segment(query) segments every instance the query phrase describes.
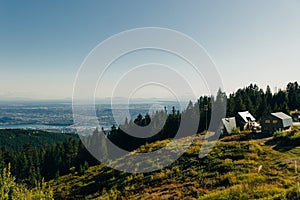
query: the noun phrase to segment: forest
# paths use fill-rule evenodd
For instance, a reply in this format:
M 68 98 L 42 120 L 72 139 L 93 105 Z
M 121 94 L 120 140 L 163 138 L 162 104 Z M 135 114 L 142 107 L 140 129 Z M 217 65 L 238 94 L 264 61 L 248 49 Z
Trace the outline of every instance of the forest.
M 114 125 L 108 137 L 112 142 L 126 150 L 133 150 L 144 144 L 166 139 L 173 138 L 176 134 L 180 124 L 181 116 L 185 114 L 192 116 L 196 114 L 200 116 L 197 134 L 203 132 L 206 128 L 207 124 L 209 124 L 211 116 L 212 102 L 224 101 L 224 98 L 227 106 L 226 113 L 226 117 L 231 117 L 236 116 L 238 112 L 244 111 L 248 110 L 256 119 L 260 120 L 261 117 L 272 112 L 283 112 L 287 114 L 297 109 L 300 110 L 300 85 L 296 82 L 289 82 L 285 90 L 279 90 L 278 92 L 272 93 L 270 88 L 268 85 L 265 91 L 254 84 L 252 84 L 233 93 L 228 96 L 219 89 L 217 96 L 201 96 L 196 103 L 189 102 L 187 109 L 181 113 L 174 107 L 169 113 L 167 110 L 158 112 L 151 116 L 148 114 L 143 117 L 142 115 L 138 115 L 134 121 L 128 121 L 126 120 L 124 125 L 117 129 Z M 159 119 L 164 119 L 166 116 L 166 122 L 163 127 L 162 130 L 155 135 L 146 139 L 133 137 L 125 133 L 135 124 L 142 126 L 147 126 L 152 119 L 158 127 L 161 120 Z M 197 109 L 197 113 L 193 112 Z M 122 141 L 128 141 L 125 143 Z
M 234 116 L 240 111 L 249 110 L 258 120 L 262 116 L 271 112 L 280 111 L 287 113 L 296 109 L 300 110 L 300 87 L 298 83 L 294 82 L 287 85 L 286 89 L 273 93 L 268 86 L 265 91 L 257 86 L 252 84 L 233 93 L 228 96 L 220 90 L 216 96 L 206 96 L 200 97 L 196 103 L 190 102 L 186 110 L 180 113 L 174 106 L 171 111 L 163 110 L 152 114 L 148 114 L 144 116 L 138 115 L 136 119 L 132 121 L 125 120 L 125 124 L 119 127 L 112 126 L 111 131 L 107 132 L 96 129 L 94 135 L 88 136 L 87 140 L 92 141 L 98 141 L 105 136 L 121 148 L 132 151 L 150 143 L 166 140 L 174 137 L 178 129 L 182 116 L 185 115 L 189 116 L 193 119 L 195 107 L 199 108 L 200 119 L 198 122 L 198 133 L 203 132 L 206 128 L 206 120 L 205 116 L 207 113 L 210 120 L 211 108 L 211 102 L 223 100 L 227 101 L 227 116 Z M 58 180 L 61 176 L 74 173 L 83 174 L 90 166 L 94 166 L 100 164 L 86 149 L 77 136 L 67 134 L 63 135 L 38 131 L 20 130 L 1 130 L 0 135 L 0 171 L 10 166 L 11 174 L 16 177 L 16 181 L 26 185 L 30 188 L 34 188 L 43 180 L 47 181 L 52 180 Z M 147 126 L 152 121 L 156 121 L 155 126 L 161 125 L 160 119 L 166 117 L 166 122 L 159 133 L 149 138 L 137 138 L 129 135 L 123 130 L 130 130 L 134 123 L 139 126 Z M 109 153 L 110 149 L 100 149 L 101 151 Z M 208 109 L 206 111 L 206 104 Z M 97 145 L 96 143 L 90 145 Z

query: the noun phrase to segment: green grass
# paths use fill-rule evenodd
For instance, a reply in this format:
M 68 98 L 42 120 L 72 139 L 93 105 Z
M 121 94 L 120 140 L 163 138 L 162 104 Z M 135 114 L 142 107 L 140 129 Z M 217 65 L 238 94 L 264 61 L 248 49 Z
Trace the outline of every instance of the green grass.
M 239 138 L 235 136 L 221 139 L 210 154 L 201 160 L 198 157 L 199 150 L 202 144 L 200 141 L 195 142 L 182 157 L 170 166 L 159 171 L 142 174 L 133 174 L 121 172 L 108 168 L 103 165 L 91 167 L 86 171 L 84 175 L 72 174 L 61 177 L 56 181 L 54 180 L 49 183 L 52 187 L 57 198 L 78 197 L 76 198 L 84 197 L 88 199 L 167 199 L 171 198 L 178 199 L 297 199 L 300 193 L 298 183 L 299 183 L 300 163 L 300 147 L 295 147 L 286 151 L 280 151 L 273 148 L 278 144 L 253 140 L 239 141 Z M 170 142 L 167 140 L 145 145 L 136 151 L 139 152 L 145 152 L 152 151 L 161 147 Z M 294 160 L 299 160 L 297 172 L 295 167 Z M 260 172 L 258 169 L 262 166 Z
M 288 157 L 293 158 L 300 158 L 300 147 L 296 147 L 286 152 L 285 153 Z

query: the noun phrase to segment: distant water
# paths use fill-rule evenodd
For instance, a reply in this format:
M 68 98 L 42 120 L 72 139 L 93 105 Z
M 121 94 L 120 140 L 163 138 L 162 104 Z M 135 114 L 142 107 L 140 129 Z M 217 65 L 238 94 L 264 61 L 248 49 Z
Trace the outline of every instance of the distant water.
M 0 129 L 17 129 L 34 130 L 42 130 L 51 132 L 66 133 L 74 133 L 75 131 L 75 130 L 71 128 L 67 128 L 70 126 L 68 125 L 50 125 L 32 124 L 13 124 L 3 125 L 4 124 L 0 125 Z M 110 130 L 111 126 L 105 125 L 100 126 L 102 127 L 106 130 Z
M 0 129 L 20 129 L 37 130 L 41 130 L 53 132 L 73 132 L 69 130 L 66 130 L 67 125 L 49 125 L 31 124 L 9 124 L 5 125 L 1 124 L 0 127 Z
M 0 125 L 0 129 L 39 129 L 56 128 L 63 128 L 67 126 L 61 125 L 60 126 L 54 125 L 47 125 L 31 124 L 10 124 L 8 125 Z
M 6 103 L 0 102 L 0 129 L 35 129 L 48 131 L 55 132 L 72 132 L 76 131 L 69 125 L 73 125 L 73 121 L 72 104 L 64 102 L 61 103 L 57 102 L 36 102 L 14 103 Z M 112 113 L 111 106 L 107 104 L 96 105 L 96 113 L 99 121 L 99 125 L 105 129 L 109 129 L 113 125 L 118 125 L 115 120 Z M 144 104 L 131 104 L 129 107 L 131 119 L 135 119 L 138 114 L 144 115 L 147 113 L 151 114 L 151 110 L 155 104 L 153 103 L 148 103 Z M 158 109 L 164 109 L 164 105 L 170 113 L 173 105 L 177 110 L 179 107 L 177 102 L 159 102 L 160 108 Z M 115 109 L 116 118 L 120 114 L 124 112 L 123 110 L 127 107 L 122 104 L 117 104 L 114 109 Z M 121 118 L 120 123 L 125 122 L 125 119 Z

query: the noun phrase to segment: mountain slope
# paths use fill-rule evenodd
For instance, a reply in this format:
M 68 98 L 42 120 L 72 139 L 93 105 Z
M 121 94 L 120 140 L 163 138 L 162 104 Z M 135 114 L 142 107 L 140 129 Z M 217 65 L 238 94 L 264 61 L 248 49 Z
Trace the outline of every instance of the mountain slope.
M 57 133 L 53 133 L 37 130 L 12 129 L 0 129 L 0 148 L 2 147 L 6 147 L 12 150 L 14 150 L 18 151 L 22 150 L 24 145 L 28 145 L 29 144 L 33 146 L 40 147 L 44 146 L 46 144 L 52 144 L 66 141 L 71 138 L 78 138 L 78 136 L 74 134 Z
M 258 199 L 262 198 L 269 199 L 300 199 L 299 180 L 300 147 L 293 147 L 286 150 L 275 150 L 276 144 L 266 140 L 246 140 L 242 141 L 247 135 L 239 135 L 239 136 L 223 138 L 208 156 L 202 159 L 197 158 L 202 142 L 196 141 L 182 157 L 170 166 L 159 171 L 142 174 L 133 174 L 120 172 L 101 165 L 91 167 L 82 174 L 75 173 L 64 176 L 52 181 L 49 183 L 54 190 L 57 199 L 64 199 L 66 198 L 75 199 L 85 198 L 94 199 L 167 199 L 171 198 L 178 199 Z M 153 150 L 165 145 L 170 140 L 166 140 L 143 146 L 137 151 L 145 152 Z

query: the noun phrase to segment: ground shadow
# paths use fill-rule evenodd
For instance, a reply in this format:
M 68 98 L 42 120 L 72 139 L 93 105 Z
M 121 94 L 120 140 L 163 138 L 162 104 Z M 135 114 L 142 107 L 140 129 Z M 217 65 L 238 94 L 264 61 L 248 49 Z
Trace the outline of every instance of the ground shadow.
M 238 140 L 240 141 L 255 140 L 260 140 L 268 138 L 269 138 L 272 136 L 268 133 L 260 132 L 253 132 L 249 133 L 240 137 Z
M 274 138 L 274 139 L 267 141 L 265 144 L 269 146 L 274 146 L 273 149 L 284 153 L 285 152 L 289 151 L 299 146 L 299 145 L 296 144 L 288 140 L 284 139 L 278 139 Z

